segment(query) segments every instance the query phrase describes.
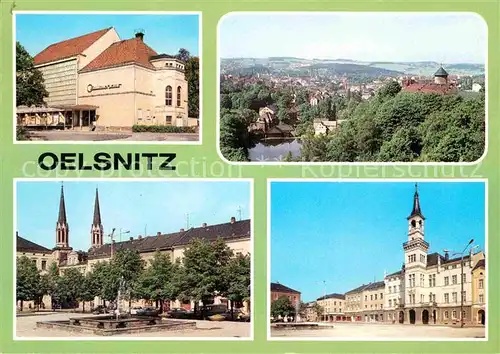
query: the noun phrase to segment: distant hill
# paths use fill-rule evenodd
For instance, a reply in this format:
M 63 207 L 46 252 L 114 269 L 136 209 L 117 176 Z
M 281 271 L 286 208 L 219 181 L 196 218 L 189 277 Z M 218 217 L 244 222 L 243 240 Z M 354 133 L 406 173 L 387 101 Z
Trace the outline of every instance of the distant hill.
M 312 69 L 320 69 L 339 74 L 355 74 L 373 76 L 398 76 L 405 75 L 432 76 L 441 64 L 450 74 L 459 75 L 466 75 L 477 76 L 485 75 L 485 68 L 484 64 L 469 63 L 457 63 L 449 64 L 432 61 L 404 62 L 379 61 L 367 62 L 341 58 L 335 59 L 309 59 L 286 56 L 282 57 L 256 58 L 221 58 L 221 67 L 222 71 L 235 73 L 240 71 L 251 72 L 253 67 L 259 66 L 257 70 L 261 72 L 277 70 L 284 71 L 302 71 Z M 262 70 L 261 64 L 269 69 Z

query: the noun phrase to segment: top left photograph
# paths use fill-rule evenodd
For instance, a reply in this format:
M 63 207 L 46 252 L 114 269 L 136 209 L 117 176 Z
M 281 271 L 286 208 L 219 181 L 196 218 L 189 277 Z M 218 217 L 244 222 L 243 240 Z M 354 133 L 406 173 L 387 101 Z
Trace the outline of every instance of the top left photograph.
M 144 13 L 13 12 L 15 89 L 14 102 L 14 142 L 84 143 L 88 142 L 123 143 L 201 144 L 200 74 L 201 62 L 201 14 L 194 12 Z

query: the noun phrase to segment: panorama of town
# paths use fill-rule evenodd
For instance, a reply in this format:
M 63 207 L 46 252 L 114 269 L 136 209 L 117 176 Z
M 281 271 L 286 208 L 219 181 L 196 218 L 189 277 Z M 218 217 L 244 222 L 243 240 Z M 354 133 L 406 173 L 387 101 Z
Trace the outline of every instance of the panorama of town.
M 359 339 L 369 338 L 407 340 L 413 338 L 486 338 L 486 254 L 473 240 L 464 240 L 463 250 L 456 252 L 445 250 L 443 254 L 436 252 L 429 252 L 430 242 L 424 232 L 427 220 L 421 207 L 418 188 L 416 184 L 411 212 L 407 218 L 408 229 L 407 240 L 402 244 L 404 260 L 402 268 L 394 272 L 384 274 L 379 280 L 374 279 L 344 293 L 327 293 L 327 287 L 333 287 L 324 280 L 317 290 L 320 295 L 316 300 L 304 303 L 301 298 L 301 290 L 276 281 L 270 283 L 270 314 L 271 338 L 306 337 L 320 337 L 332 339 L 346 338 Z
M 220 94 L 221 152 L 226 158 L 233 161 L 288 162 L 319 161 L 396 161 L 401 162 L 424 161 L 474 161 L 482 155 L 484 148 L 484 124 L 485 118 L 484 95 L 485 83 L 484 64 L 443 64 L 435 62 L 385 63 L 348 60 L 307 59 L 291 57 L 273 57 L 269 58 L 221 58 Z M 466 143 L 453 137 L 458 128 L 465 135 Z
M 74 219 L 92 208 L 66 211 L 65 187 L 61 185 L 59 199 L 59 212 L 49 224 L 55 226 L 53 247 L 40 245 L 30 240 L 28 235 L 16 233 L 16 337 L 98 337 L 102 336 L 157 337 L 250 337 L 250 263 L 251 241 L 250 220 L 230 217 L 222 224 L 202 224 L 197 227 L 190 226 L 173 232 L 129 236 L 131 231 L 113 228 L 109 234 L 104 232 L 105 220 L 101 218 L 99 192 L 96 188 L 92 215 L 88 250 L 75 250 L 71 245 L 69 220 Z M 58 195 L 54 195 L 53 202 L 57 203 Z

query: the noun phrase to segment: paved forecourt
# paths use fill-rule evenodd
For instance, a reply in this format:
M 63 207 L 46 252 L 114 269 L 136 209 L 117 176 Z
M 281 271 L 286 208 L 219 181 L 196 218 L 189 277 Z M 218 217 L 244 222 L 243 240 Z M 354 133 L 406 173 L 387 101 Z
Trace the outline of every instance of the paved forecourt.
M 196 321 L 197 329 L 172 330 L 149 332 L 144 332 L 133 334 L 116 335 L 112 337 L 105 337 L 86 333 L 72 332 L 56 329 L 37 328 L 36 322 L 43 321 L 48 321 L 67 320 L 76 317 L 88 317 L 89 313 L 85 314 L 65 313 L 57 313 L 49 314 L 44 313 L 40 314 L 27 316 L 20 316 L 16 318 L 16 333 L 17 337 L 98 337 L 106 338 L 122 337 L 249 337 L 250 333 L 251 323 L 245 322 L 226 322 Z
M 287 329 L 271 330 L 271 337 L 332 337 L 333 340 L 335 337 L 342 338 L 389 338 L 393 339 L 416 338 L 484 338 L 486 332 L 485 327 L 463 327 L 465 328 L 433 325 L 422 325 L 380 324 L 335 323 L 333 323 L 334 328 L 314 329 L 316 330 L 308 329 L 299 330 Z

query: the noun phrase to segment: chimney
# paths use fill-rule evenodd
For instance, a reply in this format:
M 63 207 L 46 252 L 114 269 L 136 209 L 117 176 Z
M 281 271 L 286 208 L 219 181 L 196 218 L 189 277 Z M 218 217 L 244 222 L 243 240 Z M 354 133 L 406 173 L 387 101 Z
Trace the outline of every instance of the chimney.
M 130 241 L 134 241 L 132 240 L 134 239 L 132 235 L 129 239 Z
M 235 217 L 231 217 L 231 224 L 234 224 L 236 222 L 236 218 Z
M 161 236 L 161 232 L 157 232 L 157 236 Z
M 181 227 L 180 232 L 184 232 L 185 230 L 186 229 L 182 228 Z
M 135 35 L 135 38 L 140 39 L 142 41 L 143 41 L 144 35 L 143 31 L 137 31 Z
M 203 223 L 202 222 L 201 227 L 207 227 L 207 223 Z

